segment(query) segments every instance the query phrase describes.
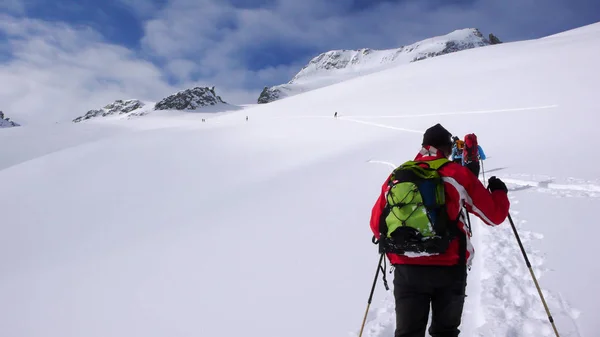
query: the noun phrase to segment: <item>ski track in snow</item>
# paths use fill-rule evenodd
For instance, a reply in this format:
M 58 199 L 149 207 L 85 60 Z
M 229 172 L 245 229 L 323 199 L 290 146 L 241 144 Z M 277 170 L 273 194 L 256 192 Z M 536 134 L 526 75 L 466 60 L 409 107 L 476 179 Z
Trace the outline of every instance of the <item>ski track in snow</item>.
M 534 283 L 522 255 L 508 219 L 501 226 L 492 227 L 485 225 L 479 218 L 474 233 L 477 237 L 476 256 L 471 275 L 480 278 L 480 289 L 479 300 L 474 303 L 467 298 L 465 314 L 477 312 L 478 317 L 483 319 L 482 324 L 473 331 L 471 335 L 483 337 L 494 336 L 521 337 L 555 336 Z M 549 270 L 543 266 L 545 257 L 542 252 L 531 249 L 531 243 L 535 240 L 543 239 L 543 235 L 528 231 L 523 228 L 528 221 L 518 218 L 519 211 L 512 207 L 511 212 L 512 217 L 531 264 L 532 268 L 541 288 L 555 322 L 558 317 L 562 324 L 557 327 L 561 336 L 580 337 L 575 321 L 579 313 L 568 305 L 559 295 L 544 289 L 543 274 Z M 508 195 L 512 206 L 517 205 L 518 201 L 514 195 Z M 573 322 L 571 326 L 564 324 L 569 321 Z
M 544 106 L 526 107 L 489 110 L 468 111 L 448 112 L 423 114 L 392 116 L 341 116 L 337 117 L 339 120 L 352 122 L 376 127 L 400 131 L 423 134 L 425 131 L 403 128 L 397 127 L 384 124 L 365 121 L 357 119 L 355 118 L 366 119 L 388 119 L 390 118 L 395 119 L 414 118 L 438 116 L 455 115 L 478 114 L 486 114 L 502 112 L 509 112 L 524 111 L 550 109 L 558 107 L 558 105 L 548 105 Z M 323 119 L 324 116 L 317 116 Z
M 361 124 L 373 126 L 383 128 L 401 131 L 422 134 L 425 132 L 423 131 L 415 130 L 411 129 L 396 127 L 383 124 L 376 123 L 358 120 L 345 117 L 339 117 L 337 118 L 344 121 L 348 121 Z
M 426 114 L 404 115 L 380 116 L 348 116 L 352 118 L 373 119 L 402 119 L 409 118 L 426 117 L 430 117 L 452 115 L 482 114 L 486 114 L 502 112 L 513 112 L 522 111 L 541 110 L 546 109 L 557 108 L 559 105 L 548 105 L 544 106 L 526 107 L 501 109 L 487 110 L 465 111 L 434 113 Z M 341 119 L 352 120 L 345 116 L 337 117 Z
M 558 197 L 600 197 L 600 185 L 594 181 L 589 181 L 573 178 L 568 178 L 566 183 L 554 183 L 555 178 L 543 177 L 541 181 L 537 181 L 535 177 L 524 175 L 519 175 L 526 179 L 519 179 L 511 178 L 515 175 L 500 178 L 506 183 L 516 185 L 509 189 L 510 191 L 531 190 L 542 193 L 548 193 Z
M 521 175 L 498 176 L 507 184 L 516 185 L 509 188 L 509 192 L 528 190 L 543 193 L 548 193 L 558 197 L 582 197 L 586 198 L 593 197 L 600 197 L 600 184 L 596 181 L 588 181 L 571 177 L 565 180 L 569 183 L 554 183 L 555 178 L 543 177 L 537 179 L 542 181 L 537 181 L 535 176 L 521 174 Z M 388 166 L 393 169 L 397 167 L 394 163 L 376 160 L 367 160 L 368 163 L 380 164 Z M 511 177 L 513 176 L 524 177 L 523 179 L 516 179 Z

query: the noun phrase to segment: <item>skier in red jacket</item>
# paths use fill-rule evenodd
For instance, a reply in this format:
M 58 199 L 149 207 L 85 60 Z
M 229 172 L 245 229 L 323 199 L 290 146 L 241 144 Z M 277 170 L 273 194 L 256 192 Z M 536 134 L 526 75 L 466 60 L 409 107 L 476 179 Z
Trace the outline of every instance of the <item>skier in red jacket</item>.
M 500 179 L 493 177 L 488 179 L 488 189 L 464 166 L 451 161 L 439 169 L 439 173 L 443 178 L 445 190 L 446 209 L 450 219 L 458 219 L 457 226 L 461 235 L 453 239 L 445 253 L 437 254 L 411 254 L 403 255 L 388 253 L 387 256 L 391 264 L 395 266 L 394 277 L 394 292 L 396 308 L 396 326 L 395 337 L 425 337 L 430 305 L 432 309 L 432 320 L 429 332 L 432 337 L 456 337 L 459 333 L 465 295 L 467 266 L 470 267 L 474 252 L 470 239 L 471 234 L 463 209 L 475 215 L 488 225 L 492 226 L 501 224 L 508 215 L 509 205 L 506 186 Z M 422 148 L 414 160 L 427 161 L 450 157 L 452 150 L 452 134 L 439 124 L 426 130 L 423 139 Z M 379 225 L 382 213 L 386 205 L 386 194 L 388 187 L 388 179 L 382 187 L 381 193 L 372 210 L 370 225 L 376 239 L 380 238 Z

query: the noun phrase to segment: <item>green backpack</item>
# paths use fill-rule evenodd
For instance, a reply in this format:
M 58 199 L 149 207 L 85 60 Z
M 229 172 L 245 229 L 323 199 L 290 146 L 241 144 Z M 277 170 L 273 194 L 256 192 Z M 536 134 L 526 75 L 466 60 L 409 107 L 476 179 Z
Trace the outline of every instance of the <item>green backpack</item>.
M 380 219 L 380 234 L 379 247 L 380 253 L 394 253 L 398 254 L 413 253 L 421 253 L 438 254 L 446 251 L 451 240 L 457 235 L 457 220 L 451 221 L 446 211 L 444 183 L 438 171 L 442 167 L 451 161 L 445 158 L 429 161 L 409 161 L 394 170 L 388 182 L 389 189 L 386 195 L 386 205 Z

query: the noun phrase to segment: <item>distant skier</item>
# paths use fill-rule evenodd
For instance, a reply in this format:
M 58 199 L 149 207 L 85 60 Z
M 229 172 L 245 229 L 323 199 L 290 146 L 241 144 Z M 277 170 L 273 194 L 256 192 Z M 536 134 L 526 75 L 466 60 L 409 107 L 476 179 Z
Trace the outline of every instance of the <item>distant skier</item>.
M 248 116 L 246 116 L 246 121 L 248 121 Z
M 464 145 L 464 141 L 461 140 L 457 137 L 455 136 L 452 138 L 453 140 L 452 155 L 451 160 L 455 162 L 462 165 L 462 157 Z
M 501 224 L 508 215 L 510 205 L 505 184 L 496 177 L 489 178 L 487 188 L 463 166 L 448 160 L 452 150 L 451 134 L 439 123 L 425 131 L 421 149 L 413 161 L 408 161 L 394 170 L 382 186 L 380 195 L 371 211 L 370 227 L 379 246 L 380 253 L 385 253 L 394 268 L 394 290 L 396 321 L 395 337 L 425 337 L 428 320 L 431 311 L 430 335 L 438 337 L 455 337 L 459 335 L 467 280 L 467 266 L 471 265 L 474 252 L 470 239 L 471 233 L 465 221 L 464 212 L 468 211 L 478 217 L 486 224 L 492 226 Z M 444 197 L 437 197 L 441 191 Z
M 481 166 L 479 160 L 486 160 L 486 156 L 480 145 L 478 145 L 477 136 L 473 133 L 466 135 L 464 141 L 464 147 L 463 151 L 462 162 L 463 166 L 466 166 L 477 178 L 479 175 Z
M 338 114 L 336 111 L 334 114 L 334 118 L 337 118 Z

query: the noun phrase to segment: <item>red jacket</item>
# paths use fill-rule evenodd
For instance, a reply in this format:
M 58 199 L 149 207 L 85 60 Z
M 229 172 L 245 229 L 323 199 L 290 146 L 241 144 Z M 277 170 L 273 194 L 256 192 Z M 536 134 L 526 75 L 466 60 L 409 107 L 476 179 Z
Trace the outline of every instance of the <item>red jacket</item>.
M 505 220 L 508 214 L 510 204 L 506 192 L 497 190 L 491 193 L 485 187 L 471 171 L 457 163 L 451 162 L 439 169 L 439 173 L 445 182 L 446 200 L 447 211 L 451 219 L 456 219 L 461 210 L 461 206 L 465 205 L 468 211 L 478 217 L 490 226 L 499 225 Z M 441 265 L 456 265 L 459 261 L 459 246 L 458 237 L 450 243 L 449 249 L 445 253 L 437 255 L 410 257 L 394 254 L 387 254 L 391 264 Z M 372 210 L 370 226 L 375 236 L 379 240 L 379 223 L 381 215 L 386 203 L 385 195 L 388 189 L 387 180 L 382 187 L 381 193 Z M 443 158 L 443 154 L 434 147 L 426 146 L 420 151 L 414 160 L 427 161 Z M 460 230 L 467 234 L 466 257 L 468 266 L 470 266 L 474 251 L 473 247 L 470 242 L 470 236 L 464 223 L 464 219 L 461 219 L 458 224 Z

